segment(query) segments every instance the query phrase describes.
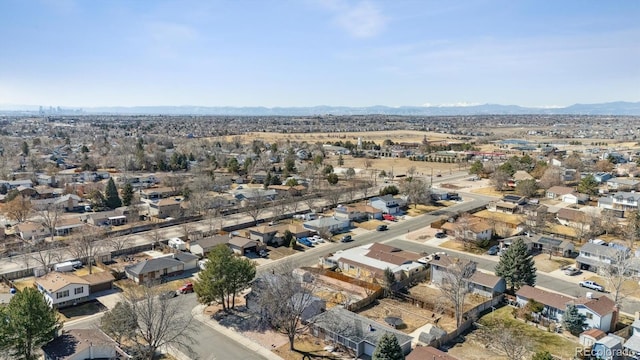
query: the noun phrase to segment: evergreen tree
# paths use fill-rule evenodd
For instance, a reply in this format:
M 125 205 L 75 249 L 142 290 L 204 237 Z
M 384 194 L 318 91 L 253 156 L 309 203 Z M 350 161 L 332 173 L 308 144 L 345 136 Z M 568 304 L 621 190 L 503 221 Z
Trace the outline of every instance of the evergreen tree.
M 109 178 L 108 182 L 105 189 L 105 202 L 106 206 L 112 209 L 122 206 L 122 202 L 120 198 L 115 184 L 113 178 Z
M 130 206 L 132 202 L 133 198 L 133 188 L 131 184 L 130 183 L 126 183 L 122 191 L 122 205 L 126 206 Z
M 577 187 L 578 192 L 590 195 L 595 195 L 597 194 L 598 184 L 593 175 L 589 174 L 581 180 Z
M 56 312 L 47 302 L 42 294 L 34 288 L 26 288 L 13 296 L 8 305 L 0 308 L 0 349 L 13 359 L 32 360 L 38 359 L 40 355 L 34 354 L 39 348 L 55 338 L 57 331 L 63 327 L 57 317 Z
M 521 238 L 518 238 L 505 252 L 500 258 L 499 262 L 495 268 L 495 274 L 504 278 L 511 290 L 518 290 L 521 286 L 526 285 L 534 286 L 536 281 L 536 268 L 532 257 L 529 253 L 527 246 Z
M 562 323 L 565 328 L 571 332 L 575 336 L 579 335 L 583 330 L 586 317 L 584 314 L 579 313 L 577 308 L 574 304 L 569 304 L 563 316 Z
M 235 298 L 238 293 L 248 287 L 250 282 L 254 279 L 256 272 L 256 265 L 248 259 L 236 257 L 231 249 L 225 245 L 222 244 L 215 247 L 208 255 L 208 261 L 203 269 L 199 274 L 199 278 L 194 284 L 194 290 L 197 295 L 198 301 L 203 304 L 209 304 L 215 301 L 222 303 L 224 311 L 235 308 Z
M 401 348 L 395 335 L 388 333 L 383 334 L 379 340 L 372 357 L 372 360 L 401 360 L 405 359 L 405 357 L 402 348 Z
M 547 351 L 539 351 L 533 355 L 532 360 L 554 360 L 554 357 Z

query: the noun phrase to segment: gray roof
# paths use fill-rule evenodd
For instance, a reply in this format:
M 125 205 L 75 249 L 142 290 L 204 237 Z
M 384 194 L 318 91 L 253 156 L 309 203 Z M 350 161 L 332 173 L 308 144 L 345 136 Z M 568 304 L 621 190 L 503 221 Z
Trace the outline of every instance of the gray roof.
M 133 265 L 125 267 L 125 271 L 131 274 L 136 275 L 144 274 L 161 270 L 173 267 L 184 264 L 180 261 L 172 258 L 166 257 L 162 257 L 160 258 L 156 258 L 145 260 Z
M 633 335 L 624 343 L 624 347 L 631 350 L 635 352 L 640 352 L 640 336 L 637 335 Z
M 181 251 L 179 251 L 173 254 L 173 258 L 180 261 L 184 263 L 191 261 L 193 261 L 199 259 L 199 257 L 193 254 L 187 252 Z
M 221 244 L 225 244 L 229 241 L 229 237 L 224 235 L 215 235 L 213 236 L 204 238 L 194 241 L 191 242 L 190 246 L 198 245 L 204 249 L 206 250 L 214 247 Z
M 378 342 L 380 337 L 386 333 L 390 333 L 396 336 L 400 346 L 412 340 L 412 337 L 407 335 L 392 328 L 369 319 L 340 307 L 335 307 L 315 316 L 310 321 L 314 326 L 329 332 L 335 333 L 356 343 L 359 343 L 364 341 L 375 346 Z
M 610 259 L 616 258 L 621 250 L 613 247 L 602 245 L 591 243 L 586 243 L 581 247 L 580 252 L 586 252 L 592 254 L 598 255 L 602 255 Z
M 621 337 L 613 334 L 610 334 L 605 337 L 601 339 L 596 341 L 596 344 L 602 344 L 608 348 L 610 349 L 614 348 L 620 344 L 625 340 Z
M 335 226 L 349 222 L 348 220 L 340 220 L 333 217 L 322 217 L 324 218 L 319 218 L 315 220 L 311 220 L 304 223 L 306 225 L 312 226 L 315 227 L 324 227 Z

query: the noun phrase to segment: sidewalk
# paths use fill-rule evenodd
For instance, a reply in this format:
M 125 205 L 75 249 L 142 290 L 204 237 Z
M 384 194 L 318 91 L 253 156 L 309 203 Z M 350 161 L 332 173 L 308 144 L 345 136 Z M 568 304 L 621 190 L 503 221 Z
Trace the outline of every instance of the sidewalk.
M 248 349 L 270 360 L 282 360 L 282 358 L 255 342 L 232 329 L 220 325 L 209 317 L 203 314 L 205 307 L 204 305 L 198 305 L 192 309 L 192 314 L 195 319 L 202 322 L 216 331 L 226 336 L 242 345 Z

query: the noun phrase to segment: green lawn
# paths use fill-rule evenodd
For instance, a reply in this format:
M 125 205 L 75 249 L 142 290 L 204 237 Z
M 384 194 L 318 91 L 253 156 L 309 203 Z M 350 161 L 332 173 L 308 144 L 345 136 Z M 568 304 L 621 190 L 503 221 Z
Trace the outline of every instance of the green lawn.
M 540 329 L 531 324 L 526 324 L 522 321 L 514 318 L 512 314 L 513 307 L 505 306 L 497 310 L 482 317 L 478 322 L 485 325 L 493 319 L 500 319 L 500 321 L 508 323 L 512 326 L 516 326 L 527 334 L 529 338 L 533 340 L 535 352 L 544 350 L 548 351 L 552 354 L 563 358 L 572 358 L 575 354 L 576 348 L 580 346 L 577 340 L 573 341 L 563 335 Z

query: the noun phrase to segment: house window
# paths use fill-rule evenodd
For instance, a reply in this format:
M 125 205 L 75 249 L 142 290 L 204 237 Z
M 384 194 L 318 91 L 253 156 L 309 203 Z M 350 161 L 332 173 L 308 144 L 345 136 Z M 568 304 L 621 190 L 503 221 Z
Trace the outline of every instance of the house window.
M 586 313 L 586 318 L 589 319 L 593 319 L 593 314 L 589 312 Z
M 78 294 L 82 294 L 84 292 L 84 288 L 83 287 L 79 287 L 74 289 L 74 293 L 77 295 Z
M 69 290 L 64 290 L 66 291 L 58 292 L 56 294 L 56 299 L 64 298 L 69 296 Z

